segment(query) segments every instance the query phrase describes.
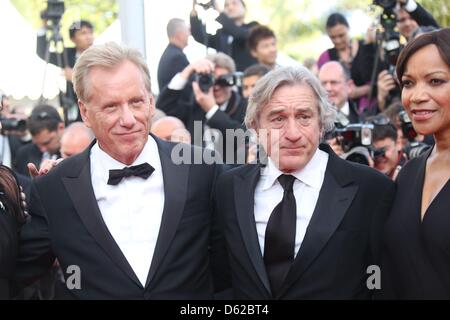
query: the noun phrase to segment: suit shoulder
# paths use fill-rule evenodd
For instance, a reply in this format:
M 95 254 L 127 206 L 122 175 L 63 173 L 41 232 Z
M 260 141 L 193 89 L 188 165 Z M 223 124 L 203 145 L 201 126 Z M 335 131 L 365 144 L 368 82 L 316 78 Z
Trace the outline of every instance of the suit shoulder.
M 219 183 L 221 184 L 228 183 L 237 175 L 242 176 L 244 177 L 247 173 L 255 168 L 255 166 L 259 166 L 256 164 L 246 164 L 241 166 L 233 167 L 226 167 L 221 173 L 218 179 Z
M 375 169 L 365 165 L 344 160 L 342 160 L 348 168 L 348 172 L 359 181 L 364 184 L 374 184 L 378 186 L 383 186 L 388 187 L 394 185 L 394 182 L 388 177 Z
M 87 160 L 88 162 L 90 158 L 86 159 L 81 155 L 83 154 L 79 154 L 65 159 L 53 168 L 46 174 L 35 179 L 37 186 L 51 182 L 64 176 L 69 176 L 73 173 L 76 173 L 79 169 L 80 171 Z

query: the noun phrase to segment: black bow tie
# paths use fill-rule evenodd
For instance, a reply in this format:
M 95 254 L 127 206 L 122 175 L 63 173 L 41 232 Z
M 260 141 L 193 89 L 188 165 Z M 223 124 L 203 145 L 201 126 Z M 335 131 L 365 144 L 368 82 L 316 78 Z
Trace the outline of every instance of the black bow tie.
M 137 176 L 146 179 L 153 173 L 154 169 L 149 163 L 144 163 L 139 165 L 129 167 L 125 167 L 122 169 L 113 170 L 109 170 L 109 178 L 107 184 L 112 185 L 117 185 L 124 177 Z

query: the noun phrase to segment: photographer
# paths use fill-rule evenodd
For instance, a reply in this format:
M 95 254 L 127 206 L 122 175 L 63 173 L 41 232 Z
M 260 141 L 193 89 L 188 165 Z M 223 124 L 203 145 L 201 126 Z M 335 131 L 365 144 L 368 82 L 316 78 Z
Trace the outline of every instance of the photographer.
M 59 114 L 55 108 L 49 105 L 39 105 L 34 108 L 28 120 L 27 126 L 32 136 L 32 143 L 22 147 L 18 150 L 16 160 L 14 165 L 15 171 L 24 175 L 29 175 L 28 163 L 33 163 L 38 169 L 42 161 L 48 159 L 55 160 L 61 157 L 60 152 L 61 138 L 64 131 L 64 124 Z
M 398 42 L 398 48 L 390 51 L 386 49 L 379 61 L 381 73 L 379 72 L 376 80 L 377 88 L 377 100 L 378 108 L 381 112 L 391 103 L 400 98 L 400 90 L 394 78 L 394 70 L 396 63 L 397 57 L 401 50 L 400 40 L 399 35 L 395 36 L 394 25 L 403 37 L 408 41 L 423 30 L 427 30 L 430 28 L 440 28 L 435 19 L 419 4 L 413 0 L 392 0 L 383 2 L 375 1 L 376 4 L 384 8 L 384 13 L 394 14 L 395 20 L 395 25 L 390 23 L 389 18 L 384 20 L 387 26 L 383 25 L 385 29 L 384 37 L 389 39 L 384 39 L 385 43 L 390 40 L 394 40 Z
M 409 41 L 413 34 L 416 29 L 423 26 L 427 27 L 429 26 L 437 28 L 441 28 L 440 27 L 437 22 L 430 13 L 425 10 L 421 5 L 414 0 L 398 0 L 398 7 L 396 11 L 397 21 L 397 27 L 400 33 Z
M 15 114 L 14 112 L 11 112 L 8 98 L 0 92 L 0 142 L 0 164 L 6 165 L 7 167 L 11 167 L 15 160 L 18 149 L 24 145 L 30 142 L 26 134 L 26 122 L 22 115 Z
M 375 123 L 372 135 L 372 144 L 374 160 L 374 168 L 394 180 L 399 172 L 402 166 L 406 163 L 406 159 L 397 142 L 397 129 L 394 124 L 390 123 L 388 118 L 386 124 L 378 125 Z
M 219 29 L 215 35 L 206 34 L 206 27 L 199 18 L 196 9 L 197 1 L 194 0 L 190 18 L 191 31 L 192 35 L 196 41 L 226 54 L 232 57 L 236 64 L 236 69 L 241 72 L 251 65 L 257 62 L 251 55 L 247 45 L 247 39 L 251 28 L 257 25 L 257 22 L 244 23 L 246 8 L 245 4 L 243 0 L 225 0 L 223 12 L 219 7 L 216 1 L 212 1 L 207 5 L 215 7 L 213 8 L 220 13 L 216 20 L 222 25 L 222 29 Z
M 55 36 L 54 31 L 48 32 L 49 28 L 49 20 L 54 24 L 59 22 L 48 18 L 48 9 L 40 14 L 43 24 L 42 28 L 37 31 L 37 45 L 36 50 L 37 54 L 41 59 L 46 60 L 46 55 L 49 54 L 48 58 L 48 62 L 63 69 L 66 80 L 66 89 L 65 98 L 62 98 L 61 104 L 67 108 L 70 105 L 67 122 L 81 121 L 81 117 L 79 111 L 77 103 L 78 100 L 73 89 L 72 78 L 72 70 L 78 57 L 94 43 L 93 25 L 89 22 L 84 20 L 76 21 L 69 27 L 69 37 L 76 47 L 65 47 L 63 53 L 52 52 L 46 53 L 49 48 L 49 41 L 51 36 Z
M 14 271 L 16 258 L 18 250 L 18 240 L 20 225 L 24 223 L 26 219 L 26 213 L 24 210 L 25 206 L 23 202 L 24 198 L 20 190 L 15 174 L 6 166 L 0 165 L 0 300 L 6 299 L 10 299 L 10 285 L 9 281 Z
M 247 101 L 241 97 L 239 93 L 232 88 L 237 84 L 229 81 L 234 79 L 235 65 L 232 59 L 228 56 L 222 53 L 216 53 L 189 65 L 180 73 L 175 76 L 168 85 L 160 94 L 156 106 L 170 116 L 174 116 L 182 120 L 191 135 L 194 144 L 198 144 L 198 132 L 194 132 L 194 121 L 200 121 L 205 133 L 202 137 L 204 146 L 208 146 L 208 142 L 212 138 L 207 136 L 207 133 L 215 134 L 215 130 L 205 130 L 209 128 L 216 129 L 221 133 L 222 137 L 226 138 L 226 129 L 237 129 L 243 127 L 243 121 L 246 109 Z M 197 78 L 192 84 L 191 99 L 186 99 L 182 93 L 185 87 L 192 79 L 195 74 Z M 226 155 L 221 152 L 220 145 L 226 146 L 226 141 L 216 141 L 215 148 L 224 156 Z

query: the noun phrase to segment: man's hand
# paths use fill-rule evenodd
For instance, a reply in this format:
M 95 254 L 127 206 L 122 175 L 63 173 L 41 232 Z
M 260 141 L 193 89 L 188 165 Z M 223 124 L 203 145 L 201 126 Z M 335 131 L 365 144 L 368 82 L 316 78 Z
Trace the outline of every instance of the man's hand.
M 47 174 L 48 172 L 62 161 L 63 161 L 63 157 L 59 159 L 55 160 L 45 160 L 41 163 L 39 171 L 37 168 L 33 163 L 28 163 L 27 166 L 31 177 L 34 178 Z
M 386 99 L 389 94 L 390 93 L 388 92 L 396 87 L 396 83 L 394 77 L 390 74 L 389 74 L 387 70 L 384 70 L 379 73 L 377 80 L 377 97 L 378 103 L 380 110 L 384 110 L 386 106 Z
M 214 8 L 217 12 L 222 13 L 223 9 L 220 4 L 219 1 L 215 0 L 214 2 L 213 0 Z
M 201 107 L 205 112 L 208 112 L 216 103 L 213 92 L 213 86 L 209 89 L 208 93 L 204 93 L 200 88 L 197 82 L 195 80 L 192 84 L 193 89 L 196 101 Z
M 214 63 L 207 59 L 201 59 L 187 66 L 180 74 L 183 79 L 188 80 L 193 73 L 200 73 L 209 74 L 213 72 L 214 72 L 214 67 L 215 69 Z

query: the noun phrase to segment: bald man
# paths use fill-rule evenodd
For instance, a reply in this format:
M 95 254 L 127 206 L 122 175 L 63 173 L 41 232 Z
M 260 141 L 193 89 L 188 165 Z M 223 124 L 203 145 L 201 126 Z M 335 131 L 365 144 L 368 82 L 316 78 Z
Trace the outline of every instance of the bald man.
M 350 74 L 346 72 L 341 63 L 334 61 L 329 61 L 320 68 L 318 77 L 322 85 L 327 90 L 329 101 L 335 105 L 338 111 L 339 111 L 345 115 L 351 123 L 359 123 L 360 121 L 356 106 L 349 100 L 349 96 L 354 85 L 352 80 L 350 78 Z
M 170 116 L 166 116 L 158 120 L 153 123 L 151 129 L 151 133 L 160 138 L 167 141 L 178 142 L 182 142 L 190 144 L 191 142 L 191 138 L 190 134 L 185 127 L 182 121 L 175 117 Z
M 71 156 L 82 152 L 86 148 L 87 148 L 94 138 L 92 131 L 81 122 L 74 122 L 66 128 L 61 139 L 61 148 L 60 150 L 62 158 L 67 158 Z

